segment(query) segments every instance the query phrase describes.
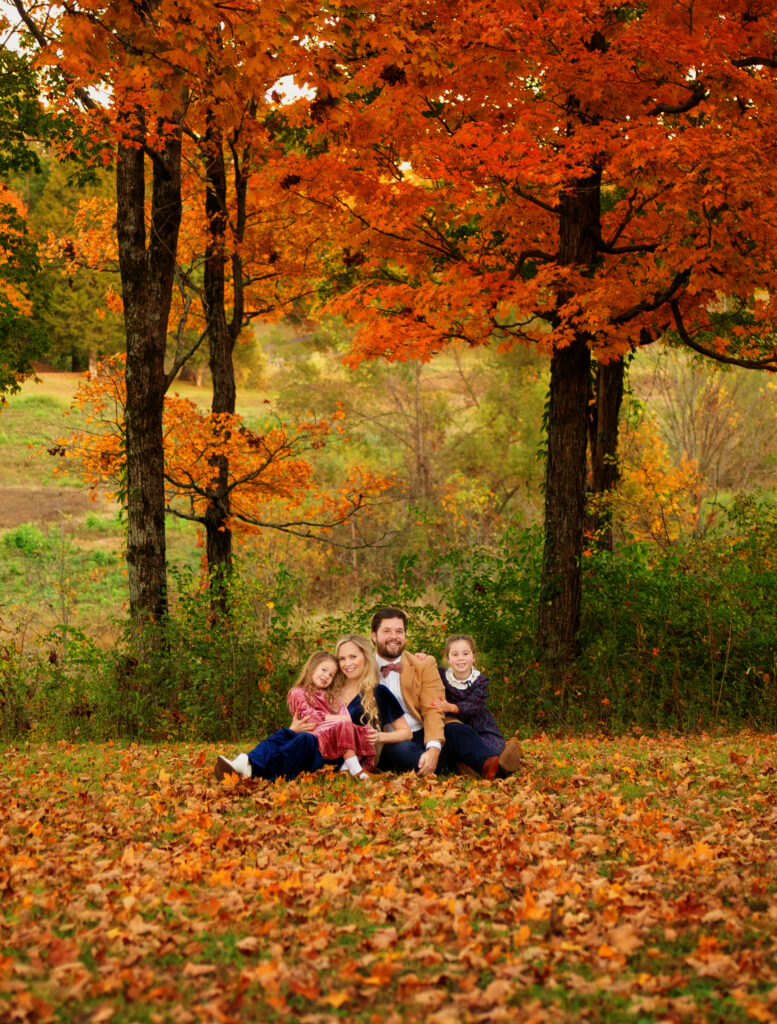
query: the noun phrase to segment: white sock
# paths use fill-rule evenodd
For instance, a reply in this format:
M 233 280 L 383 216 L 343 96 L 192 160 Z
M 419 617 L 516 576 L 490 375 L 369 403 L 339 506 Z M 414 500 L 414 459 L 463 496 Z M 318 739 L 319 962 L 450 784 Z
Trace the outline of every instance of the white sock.
M 362 772 L 362 768 L 358 759 L 355 755 L 344 759 L 344 764 L 352 775 L 358 775 Z
M 356 777 L 360 780 L 367 780 L 371 777 L 370 776 L 367 772 L 363 771 L 361 771 Z
M 339 772 L 348 772 L 348 766 L 345 762 L 339 767 Z

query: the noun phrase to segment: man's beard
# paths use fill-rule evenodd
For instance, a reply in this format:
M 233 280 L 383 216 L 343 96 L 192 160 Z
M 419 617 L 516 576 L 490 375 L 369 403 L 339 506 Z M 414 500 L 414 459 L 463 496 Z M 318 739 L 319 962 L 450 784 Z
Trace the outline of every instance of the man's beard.
M 377 654 L 388 661 L 394 661 L 400 658 L 405 649 L 406 644 L 402 643 L 398 651 L 389 651 L 385 644 L 381 644 L 376 639 L 375 646 Z

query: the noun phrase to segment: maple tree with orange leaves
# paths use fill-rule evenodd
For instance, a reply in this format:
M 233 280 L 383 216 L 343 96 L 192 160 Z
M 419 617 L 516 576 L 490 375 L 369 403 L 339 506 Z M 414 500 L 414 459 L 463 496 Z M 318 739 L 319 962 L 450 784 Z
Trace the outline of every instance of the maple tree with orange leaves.
M 320 59 L 314 103 L 300 102 L 297 117 L 314 121 L 308 149 L 290 167 L 295 191 L 341 217 L 349 232 L 335 268 L 340 289 L 329 305 L 360 324 L 351 358 L 429 359 L 452 341 L 533 345 L 552 354 L 545 489 L 545 550 L 537 637 L 549 661 L 568 661 L 576 651 L 585 514 L 587 430 L 599 444 L 595 462 L 601 473 L 614 458 L 623 356 L 642 345 L 667 337 L 717 360 L 758 368 L 775 369 L 777 236 L 773 150 L 777 113 L 772 7 L 757 0 L 682 5 L 662 0 L 635 5 L 565 0 L 550 7 L 541 3 L 502 4 L 477 0 L 424 4 L 394 0 L 375 10 L 326 8 L 316 40 Z M 592 394 L 592 360 L 614 378 Z
M 128 465 L 145 467 L 129 489 L 131 504 L 147 484 L 146 505 L 131 506 L 129 548 L 136 606 L 159 610 L 163 589 L 140 595 L 139 580 L 163 580 L 162 500 L 148 480 L 161 478 L 161 399 L 169 382 L 161 354 L 170 308 L 181 214 L 181 153 L 186 137 L 207 140 L 211 282 L 220 291 L 225 255 L 220 152 L 251 103 L 261 107 L 273 82 L 288 71 L 304 89 L 297 103 L 283 106 L 284 151 L 272 179 L 293 201 L 305 200 L 321 215 L 320 236 L 330 250 L 317 275 L 330 307 L 361 323 L 352 358 L 429 359 L 454 338 L 470 344 L 532 344 L 552 354 L 545 496 L 545 547 L 538 639 L 551 662 L 574 657 L 578 624 L 589 431 L 597 476 L 613 465 L 622 357 L 637 347 L 668 337 L 718 360 L 774 369 L 774 167 L 775 57 L 769 6 L 750 0 L 685 7 L 663 0 L 633 6 L 576 0 L 496 6 L 483 0 L 427 5 L 391 0 L 378 11 L 298 4 L 288 13 L 282 5 L 164 0 L 148 4 L 64 4 L 58 30 L 72 40 L 63 69 L 107 140 L 118 140 L 119 249 L 128 337 Z M 155 184 L 147 237 L 140 217 L 146 157 Z M 111 82 L 110 110 L 97 110 L 85 87 Z M 36 32 L 36 14 L 54 11 L 51 4 L 31 4 L 26 16 Z M 230 69 L 222 58 L 233 44 L 246 56 Z M 153 452 L 133 443 L 154 436 Z M 592 355 L 600 386 L 591 392 Z M 609 366 L 614 386 L 602 386 Z M 270 180 L 257 173 L 251 188 Z

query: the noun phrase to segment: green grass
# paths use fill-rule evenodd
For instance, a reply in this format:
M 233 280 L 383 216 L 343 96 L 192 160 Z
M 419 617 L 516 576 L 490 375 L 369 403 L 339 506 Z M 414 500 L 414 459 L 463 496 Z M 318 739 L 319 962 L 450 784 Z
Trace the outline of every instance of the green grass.
M 67 412 L 81 374 L 45 373 L 38 382 L 28 381 L 0 410 L 0 484 L 7 489 L 0 497 L 7 517 L 13 509 L 14 523 L 0 528 L 0 624 L 8 630 L 23 629 L 28 638 L 43 638 L 53 630 L 61 631 L 63 626 L 85 631 L 102 642 L 110 643 L 116 632 L 114 622 L 123 618 L 127 599 L 126 568 L 122 560 L 124 524 L 120 521 L 117 508 L 100 498 L 93 504 L 88 500 L 83 483 L 75 470 L 63 475 L 54 471 L 62 462 L 46 453 L 56 438 L 68 433 L 81 421 L 79 412 Z M 200 558 L 193 526 L 171 518 L 167 527 L 168 555 L 171 563 L 195 568 Z M 182 390 L 207 404 L 209 391 L 182 384 Z M 260 393 L 251 392 L 247 400 L 261 404 Z

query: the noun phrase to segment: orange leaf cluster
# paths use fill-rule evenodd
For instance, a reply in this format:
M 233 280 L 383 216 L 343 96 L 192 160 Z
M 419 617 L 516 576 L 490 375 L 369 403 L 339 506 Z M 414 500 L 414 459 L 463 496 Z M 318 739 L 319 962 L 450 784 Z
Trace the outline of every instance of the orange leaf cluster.
M 330 527 L 356 511 L 368 497 L 374 497 L 393 485 L 392 479 L 352 466 L 341 485 L 332 491 L 320 488 L 310 458 L 328 443 L 333 432 L 337 436 L 337 424 L 311 417 L 288 427 L 279 422 L 270 422 L 260 431 L 248 429 L 239 415 L 205 413 L 190 400 L 174 395 L 165 398 L 164 429 L 166 498 L 168 509 L 199 521 L 214 498 L 214 491 L 224 459 L 228 467 L 228 482 L 231 504 L 230 526 L 239 523 L 243 530 L 275 525 L 272 517 L 293 511 L 305 517 L 306 524 Z M 124 440 L 125 377 L 123 356 L 115 356 L 98 364 L 97 373 L 86 375 L 77 388 L 73 404 L 84 414 L 84 426 L 58 441 L 52 453 L 77 461 L 87 483 L 93 488 L 107 484 L 116 495 L 122 491 L 125 461 Z
M 309 111 L 320 156 L 303 155 L 288 167 L 297 191 L 342 217 L 340 274 L 343 293 L 331 305 L 364 325 L 355 342 L 355 357 L 429 358 L 452 338 L 481 345 L 493 337 L 507 345 L 519 340 L 549 349 L 583 336 L 604 362 L 682 322 L 690 334 L 704 334 L 707 347 L 746 356 L 774 348 L 768 338 L 777 324 L 775 183 L 772 150 L 777 114 L 771 8 L 716 0 L 693 8 L 662 0 L 627 8 L 586 0 L 519 5 L 482 0 L 434 4 L 389 0 L 377 10 L 328 12 L 316 37 L 321 56 L 316 98 Z M 740 336 L 717 316 L 722 298 L 749 323 Z M 564 259 L 565 231 L 579 234 L 585 259 Z M 569 211 L 592 193 L 596 195 L 594 223 Z

